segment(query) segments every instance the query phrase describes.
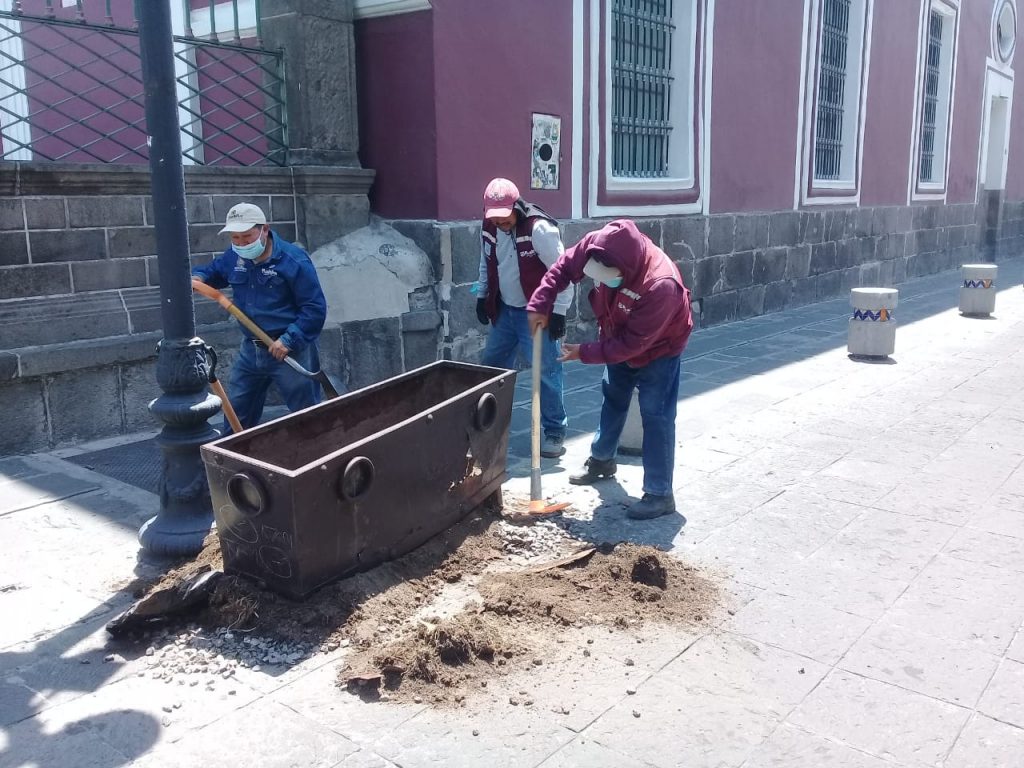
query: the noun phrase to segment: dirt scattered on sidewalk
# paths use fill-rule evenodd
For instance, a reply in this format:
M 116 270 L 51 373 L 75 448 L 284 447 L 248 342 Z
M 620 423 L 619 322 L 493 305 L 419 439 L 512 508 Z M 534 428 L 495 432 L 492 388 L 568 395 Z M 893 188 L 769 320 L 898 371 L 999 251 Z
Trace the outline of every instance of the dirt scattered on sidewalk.
M 628 544 L 598 547 L 570 538 L 553 522 L 512 525 L 495 508 L 482 509 L 404 557 L 323 587 L 303 602 L 291 601 L 245 578 L 226 575 L 218 583 L 205 610 L 189 619 L 204 630 L 225 631 L 323 650 L 347 648 L 337 684 L 365 698 L 457 704 L 495 678 L 540 667 L 563 651 L 557 646 L 569 632 L 596 625 L 623 632 L 652 624 L 706 626 L 713 622 L 722 599 L 715 578 L 651 547 Z M 223 568 L 218 538 L 211 534 L 197 558 L 167 573 L 150 591 L 179 584 L 201 572 Z

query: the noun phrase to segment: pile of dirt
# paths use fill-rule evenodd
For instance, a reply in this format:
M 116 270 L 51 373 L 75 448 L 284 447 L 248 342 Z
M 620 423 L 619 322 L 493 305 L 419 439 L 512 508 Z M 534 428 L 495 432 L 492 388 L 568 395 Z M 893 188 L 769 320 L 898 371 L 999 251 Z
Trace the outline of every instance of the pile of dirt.
M 321 645 L 347 639 L 354 645 L 369 645 L 391 635 L 448 586 L 477 578 L 491 563 L 503 557 L 503 543 L 494 524 L 501 518 L 495 509 L 482 508 L 403 557 L 327 585 L 301 602 L 288 599 L 247 578 L 227 574 L 219 581 L 204 611 L 187 619 L 205 629 L 237 629 L 273 639 Z M 195 559 L 170 570 L 143 593 L 151 593 L 180 584 L 205 571 L 224 569 L 218 537 L 212 533 Z
M 551 564 L 524 570 L 485 574 L 478 584 L 479 602 L 470 602 L 463 613 L 440 622 L 421 621 L 419 626 L 381 650 L 371 647 L 358 648 L 339 677 L 339 682 L 365 698 L 376 698 L 384 692 L 390 699 L 460 703 L 473 683 L 536 665 L 560 631 L 597 624 L 625 630 L 645 624 L 702 624 L 715 615 L 720 601 L 718 586 L 696 569 L 650 547 L 626 544 L 599 550 L 590 548 Z
M 720 602 L 718 587 L 707 575 L 651 547 L 626 544 L 597 548 L 575 541 L 575 553 L 550 559 L 566 543 L 545 533 L 537 547 L 547 562 L 523 564 L 522 546 L 532 538 L 514 530 L 496 508 L 482 508 L 406 556 L 328 585 L 301 603 L 285 598 L 248 579 L 225 574 L 217 582 L 203 611 L 186 619 L 202 629 L 298 644 L 312 652 L 349 648 L 338 683 L 367 698 L 462 702 L 468 689 L 479 689 L 488 679 L 521 670 L 540 662 L 564 632 L 595 624 L 617 631 L 653 624 L 699 624 L 711 621 Z M 223 568 L 218 538 L 212 534 L 197 558 L 172 570 L 150 587 L 150 593 L 180 584 L 204 572 Z
M 584 624 L 605 624 L 621 627 L 650 622 L 671 624 L 702 623 L 713 613 L 718 602 L 718 590 L 712 582 L 693 568 L 651 547 L 627 544 L 596 551 L 589 558 L 559 568 L 487 575 L 479 586 L 485 610 L 494 614 L 537 623 L 576 626 Z

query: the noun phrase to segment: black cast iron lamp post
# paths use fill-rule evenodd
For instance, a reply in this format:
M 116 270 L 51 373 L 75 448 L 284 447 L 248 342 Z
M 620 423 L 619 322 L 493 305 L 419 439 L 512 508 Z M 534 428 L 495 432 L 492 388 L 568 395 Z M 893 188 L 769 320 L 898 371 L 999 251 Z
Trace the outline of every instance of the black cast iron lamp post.
M 150 142 L 149 153 L 159 275 L 163 339 L 159 343 L 156 376 L 163 393 L 149 404 L 150 411 L 164 424 L 158 439 L 164 457 L 159 487 L 160 511 L 141 527 L 139 537 L 143 550 L 160 555 L 190 555 L 198 552 L 213 523 L 209 487 L 198 447 L 219 436 L 207 421 L 220 410 L 220 400 L 208 392 L 209 371 L 204 342 L 195 335 L 184 183 L 174 73 L 170 0 L 147 0 L 136 4 L 145 102 L 146 124 Z

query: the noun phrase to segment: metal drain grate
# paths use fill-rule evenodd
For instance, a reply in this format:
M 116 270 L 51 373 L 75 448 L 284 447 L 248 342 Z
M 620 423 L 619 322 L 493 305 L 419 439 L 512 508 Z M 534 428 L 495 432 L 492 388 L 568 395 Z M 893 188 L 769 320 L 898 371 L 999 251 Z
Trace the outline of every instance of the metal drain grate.
M 150 439 L 126 444 L 65 458 L 70 462 L 123 482 L 153 493 L 157 493 L 161 471 L 162 455 L 155 437 Z

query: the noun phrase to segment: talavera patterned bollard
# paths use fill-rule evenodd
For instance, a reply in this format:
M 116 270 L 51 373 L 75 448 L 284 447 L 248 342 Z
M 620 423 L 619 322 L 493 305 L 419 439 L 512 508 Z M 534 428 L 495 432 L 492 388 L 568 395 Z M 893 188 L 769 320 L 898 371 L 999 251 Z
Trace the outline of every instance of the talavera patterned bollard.
M 963 283 L 960 290 L 959 307 L 960 312 L 965 315 L 988 316 L 995 310 L 996 290 L 997 264 L 973 264 L 962 266 L 962 273 Z
M 851 292 L 850 302 L 854 310 L 848 324 L 848 352 L 851 356 L 869 358 L 883 358 L 893 354 L 895 347 L 895 335 L 896 325 L 893 312 L 898 303 L 898 290 L 891 288 L 853 288 Z

